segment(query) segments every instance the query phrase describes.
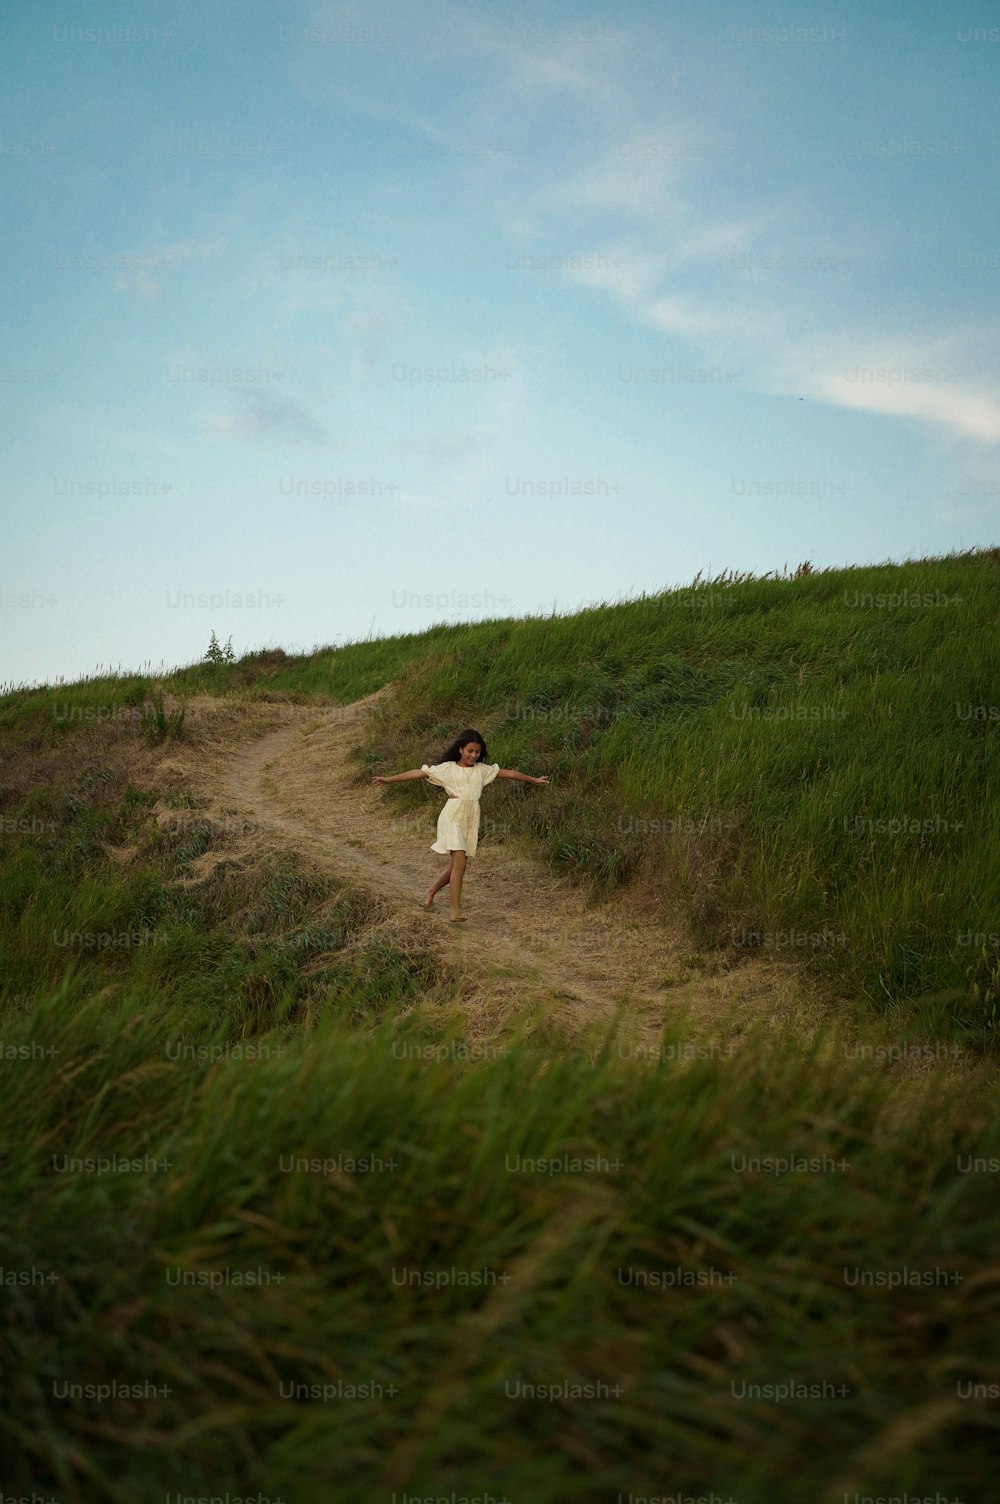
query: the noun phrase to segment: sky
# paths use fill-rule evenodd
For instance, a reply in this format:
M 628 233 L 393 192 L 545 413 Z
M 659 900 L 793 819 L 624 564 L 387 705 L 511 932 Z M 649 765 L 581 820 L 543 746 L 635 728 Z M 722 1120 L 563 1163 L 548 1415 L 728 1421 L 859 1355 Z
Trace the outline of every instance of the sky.
M 487 618 L 563 614 L 720 574 L 898 561 L 997 543 L 1000 490 L 1000 196 L 997 192 L 1000 18 L 991 4 L 724 5 L 708 0 L 584 5 L 213 0 L 12 6 L 0 6 L 0 231 L 3 565 L 0 575 L 0 682 L 17 685 L 199 661 L 213 632 L 237 654 L 275 645 L 292 652 Z

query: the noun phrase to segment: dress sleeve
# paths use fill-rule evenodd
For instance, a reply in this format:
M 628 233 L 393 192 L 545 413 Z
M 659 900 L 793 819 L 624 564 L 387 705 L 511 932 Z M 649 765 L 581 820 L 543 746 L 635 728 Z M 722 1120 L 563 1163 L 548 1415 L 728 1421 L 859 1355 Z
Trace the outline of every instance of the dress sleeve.
M 485 765 L 482 770 L 483 772 L 483 787 L 494 781 L 497 777 L 500 770 L 500 764 L 494 764 L 492 765 Z
M 454 781 L 451 772 L 452 765 L 448 763 L 444 763 L 437 765 L 421 765 L 423 771 L 427 773 L 428 781 L 433 784 L 442 787 L 450 796 L 453 792 L 452 785 Z

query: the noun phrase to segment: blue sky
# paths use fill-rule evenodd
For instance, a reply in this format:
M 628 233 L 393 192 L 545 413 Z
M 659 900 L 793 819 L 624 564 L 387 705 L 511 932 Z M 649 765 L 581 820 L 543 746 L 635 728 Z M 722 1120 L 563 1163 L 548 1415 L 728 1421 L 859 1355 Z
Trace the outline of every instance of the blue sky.
M 270 644 L 294 651 L 469 619 L 559 612 L 689 582 L 697 573 L 897 560 L 996 543 L 1000 476 L 1000 233 L 997 188 L 999 29 L 995 7 L 940 3 L 743 6 L 703 3 L 491 7 L 483 4 L 136 3 L 8 7 L 0 25 L 0 170 L 4 193 L 0 264 L 7 306 L 2 342 L 4 566 L 0 574 L 1 680 L 17 683 L 200 659 L 213 629 L 239 653 Z

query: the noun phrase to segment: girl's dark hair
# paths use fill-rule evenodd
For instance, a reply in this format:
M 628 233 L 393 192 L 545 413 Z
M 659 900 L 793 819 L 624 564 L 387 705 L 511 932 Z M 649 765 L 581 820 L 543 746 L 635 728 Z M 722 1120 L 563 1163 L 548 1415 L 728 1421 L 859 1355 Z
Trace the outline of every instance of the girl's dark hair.
M 480 756 L 478 761 L 483 764 L 488 763 L 488 757 L 486 743 L 479 732 L 470 728 L 460 733 L 453 743 L 447 748 L 440 760 L 442 762 L 459 761 L 461 748 L 471 742 L 477 742 L 481 749 Z

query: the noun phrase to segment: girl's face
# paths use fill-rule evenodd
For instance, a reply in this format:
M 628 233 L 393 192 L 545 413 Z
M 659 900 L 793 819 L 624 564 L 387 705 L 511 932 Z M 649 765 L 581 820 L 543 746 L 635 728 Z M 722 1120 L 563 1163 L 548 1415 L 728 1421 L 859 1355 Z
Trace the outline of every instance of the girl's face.
M 478 759 L 481 751 L 480 743 L 476 742 L 470 742 L 460 748 L 460 766 L 468 767 L 474 766 Z

